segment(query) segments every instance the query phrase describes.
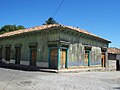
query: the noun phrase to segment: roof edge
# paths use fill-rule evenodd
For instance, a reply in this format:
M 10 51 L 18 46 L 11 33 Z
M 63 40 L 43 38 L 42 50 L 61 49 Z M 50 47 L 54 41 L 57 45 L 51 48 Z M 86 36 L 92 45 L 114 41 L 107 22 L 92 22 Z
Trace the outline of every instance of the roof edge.
M 71 26 L 67 26 L 60 24 L 47 24 L 49 25 L 44 25 L 32 27 L 30 28 L 22 29 L 10 32 L 5 33 L 0 35 L 0 38 L 5 37 L 7 37 L 15 35 L 24 33 L 29 32 L 41 30 L 48 29 L 54 27 L 61 27 L 66 28 L 80 32 L 85 34 L 88 35 L 95 37 L 109 43 L 110 43 L 112 42 L 106 39 L 102 38 L 101 37 L 87 31 L 80 28 L 73 27 Z

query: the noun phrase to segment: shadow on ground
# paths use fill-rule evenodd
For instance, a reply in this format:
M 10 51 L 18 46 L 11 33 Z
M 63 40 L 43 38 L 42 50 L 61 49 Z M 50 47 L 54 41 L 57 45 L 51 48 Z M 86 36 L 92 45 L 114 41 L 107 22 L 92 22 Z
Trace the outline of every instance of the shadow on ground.
M 17 70 L 28 71 L 36 71 L 47 72 L 51 72 L 49 71 L 43 70 L 45 69 L 49 69 L 47 68 L 40 67 L 34 66 L 29 66 L 25 65 L 15 64 L 10 63 L 8 64 L 4 63 L 0 63 L 0 68 L 4 68 Z
M 120 90 L 120 87 L 116 87 L 112 88 L 115 89 Z

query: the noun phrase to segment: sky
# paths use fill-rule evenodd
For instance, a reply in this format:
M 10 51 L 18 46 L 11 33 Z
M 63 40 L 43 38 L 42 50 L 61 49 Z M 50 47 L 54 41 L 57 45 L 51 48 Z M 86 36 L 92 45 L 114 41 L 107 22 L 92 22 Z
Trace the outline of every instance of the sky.
M 49 17 L 53 17 L 57 22 L 61 24 L 80 28 L 88 31 L 99 36 L 108 40 L 112 42 L 110 45 L 110 47 L 115 47 L 120 48 L 120 0 L 64 0 L 64 1 L 58 11 L 54 17 L 53 16 L 56 10 L 62 1 L 63 0 L 0 0 L 0 27 L 10 24 L 11 25 L 15 24 L 16 25 L 22 25 L 27 28 L 42 25 Z

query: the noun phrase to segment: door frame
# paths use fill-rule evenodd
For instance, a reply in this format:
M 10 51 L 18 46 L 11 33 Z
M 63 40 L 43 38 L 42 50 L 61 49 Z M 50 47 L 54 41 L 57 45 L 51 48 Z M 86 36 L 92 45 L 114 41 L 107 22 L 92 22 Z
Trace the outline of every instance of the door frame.
M 30 56 L 29 65 L 32 66 L 36 66 L 37 56 L 37 45 L 33 46 L 29 46 L 29 58 Z M 32 64 L 32 51 L 33 49 L 36 50 L 36 56 L 35 65 Z
M 53 49 L 57 48 L 58 50 L 58 58 L 57 69 L 60 69 L 60 49 L 66 49 L 66 55 L 65 68 L 68 68 L 68 48 L 66 47 L 48 47 L 48 66 L 50 69 L 50 50 Z
M 10 57 L 11 57 L 10 52 L 11 52 L 11 46 L 8 47 L 6 47 L 6 52 L 5 53 L 6 53 L 6 56 L 5 56 L 5 61 L 10 61 Z M 7 51 L 7 50 L 9 50 Z M 9 51 L 9 52 L 8 52 Z
M 2 61 L 2 48 L 0 48 L 0 64 Z
M 15 64 L 20 64 L 20 59 L 21 59 L 21 46 L 17 46 L 15 48 L 16 51 L 15 51 Z M 17 51 L 17 48 L 18 50 L 20 49 L 20 51 Z M 19 59 L 18 56 L 19 56 Z M 20 54 L 18 55 L 18 54 Z M 19 53 L 18 52 L 19 52 Z
M 102 67 L 106 67 L 106 55 L 105 52 L 102 52 L 101 64 L 102 64 Z M 104 55 L 104 59 L 103 59 L 103 55 Z M 102 59 L 103 59 L 103 60 Z
M 57 49 L 57 61 L 58 59 L 57 63 L 57 67 L 53 68 L 54 69 L 58 69 L 59 59 L 59 58 L 58 54 L 59 56 L 58 52 L 58 48 L 56 47 L 51 47 L 47 50 L 49 50 L 48 54 L 49 53 L 48 59 L 49 61 L 48 60 L 49 68 L 52 69 L 51 64 L 51 49 L 54 50 L 52 49 Z
M 67 52 L 68 48 L 60 48 L 60 53 L 61 55 L 61 50 L 65 50 L 65 55 L 66 53 L 65 60 L 65 68 L 68 68 L 68 63 L 67 65 L 68 61 L 68 50 Z M 60 58 L 61 60 L 61 56 L 60 54 Z M 60 59 L 60 63 L 61 65 L 61 61 Z M 61 68 L 61 67 L 60 66 L 60 68 Z
M 116 60 L 116 70 L 119 71 L 120 69 L 120 60 Z
M 87 51 L 88 54 L 88 61 L 87 66 L 90 66 L 90 50 L 85 50 L 85 55 Z

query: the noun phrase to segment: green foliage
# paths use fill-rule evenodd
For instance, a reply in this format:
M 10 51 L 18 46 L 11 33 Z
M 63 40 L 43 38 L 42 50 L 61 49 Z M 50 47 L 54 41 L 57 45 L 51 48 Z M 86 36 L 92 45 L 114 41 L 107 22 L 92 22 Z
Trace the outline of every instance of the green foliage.
M 2 28 L 1 26 L 0 33 L 1 34 L 8 32 L 17 30 L 21 29 L 25 29 L 24 26 L 20 25 L 19 26 L 13 25 L 4 25 Z
M 25 29 L 24 26 L 20 25 L 16 27 L 16 30 L 23 29 Z
M 51 17 L 46 21 L 45 22 L 43 25 L 54 24 L 59 24 Z

